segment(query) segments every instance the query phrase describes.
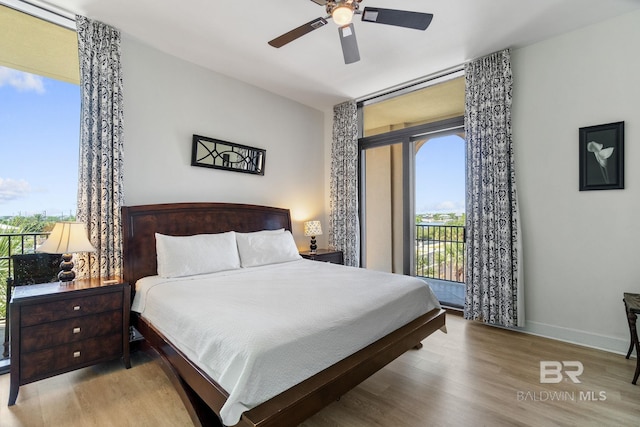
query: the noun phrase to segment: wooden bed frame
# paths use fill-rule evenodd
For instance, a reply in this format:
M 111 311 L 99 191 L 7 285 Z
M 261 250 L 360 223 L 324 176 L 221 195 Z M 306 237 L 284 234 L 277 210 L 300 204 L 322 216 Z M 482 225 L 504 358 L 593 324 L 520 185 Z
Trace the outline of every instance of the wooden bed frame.
M 211 203 L 178 203 L 122 207 L 123 241 L 123 278 L 133 286 L 139 278 L 157 274 L 155 232 L 170 235 L 189 235 L 230 231 L 248 232 L 266 229 L 291 229 L 290 210 L 270 207 L 241 204 Z M 297 425 L 332 402 L 409 349 L 421 346 L 420 341 L 445 325 L 445 310 L 434 309 L 361 350 L 243 414 L 238 426 L 251 426 L 256 427 Z M 192 362 L 188 358 L 142 317 L 132 312 L 133 325 L 144 335 L 147 347 L 160 355 L 163 367 L 179 394 L 195 426 L 222 426 L 218 415 L 228 395 L 225 390 Z

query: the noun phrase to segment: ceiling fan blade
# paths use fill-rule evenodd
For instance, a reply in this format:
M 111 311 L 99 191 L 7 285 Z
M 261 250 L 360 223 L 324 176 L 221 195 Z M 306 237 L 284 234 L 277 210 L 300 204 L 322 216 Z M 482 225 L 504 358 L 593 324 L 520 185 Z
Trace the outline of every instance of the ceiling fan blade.
M 326 0 L 310 0 L 317 4 L 323 6 L 325 6 L 327 2 Z
M 339 32 L 340 39 L 342 47 L 345 64 L 353 63 L 359 61 L 360 59 L 359 51 L 356 38 L 353 24 L 351 24 L 338 28 Z
M 362 16 L 362 21 L 378 23 L 403 27 L 421 30 L 426 30 L 433 18 L 433 14 L 417 12 L 389 9 L 369 7 L 365 7 Z
M 279 48 L 314 30 L 323 26 L 329 22 L 325 19 L 321 17 L 309 22 L 286 33 L 268 42 L 268 44 L 276 48 Z

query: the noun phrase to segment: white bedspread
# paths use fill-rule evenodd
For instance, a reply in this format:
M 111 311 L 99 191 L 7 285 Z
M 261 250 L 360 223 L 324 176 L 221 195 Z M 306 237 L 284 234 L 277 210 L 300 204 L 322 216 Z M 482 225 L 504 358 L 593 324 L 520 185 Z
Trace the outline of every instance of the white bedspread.
M 239 421 L 241 414 L 368 345 L 419 316 L 440 306 L 430 289 L 421 279 L 307 260 L 299 260 L 284 263 L 181 278 L 166 279 L 155 276 L 138 280 L 132 309 L 142 315 L 228 392 L 229 396 L 220 413 L 224 425 L 234 425 Z

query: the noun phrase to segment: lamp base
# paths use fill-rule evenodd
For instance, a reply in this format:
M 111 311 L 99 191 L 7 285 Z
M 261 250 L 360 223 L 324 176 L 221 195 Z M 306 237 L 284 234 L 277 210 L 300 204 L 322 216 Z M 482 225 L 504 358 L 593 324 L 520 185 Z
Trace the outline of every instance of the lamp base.
M 73 254 L 62 254 L 62 261 L 60 264 L 60 271 L 58 274 L 58 279 L 62 282 L 68 282 L 73 281 L 75 277 L 75 273 L 73 270 L 74 264 L 72 260 Z
M 317 250 L 317 248 L 315 236 L 313 236 L 311 237 L 310 246 L 310 252 L 311 254 L 315 254 Z

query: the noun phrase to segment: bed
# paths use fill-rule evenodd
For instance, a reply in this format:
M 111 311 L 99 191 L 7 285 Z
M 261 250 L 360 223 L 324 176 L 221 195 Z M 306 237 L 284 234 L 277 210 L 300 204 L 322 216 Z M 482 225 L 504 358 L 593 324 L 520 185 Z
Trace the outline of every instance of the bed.
M 348 354 L 341 354 L 326 367 L 308 377 L 297 378 L 291 374 L 292 384 L 284 384 L 284 389 L 265 401 L 243 409 L 237 426 L 278 426 L 297 425 L 339 397 L 409 349 L 421 346 L 420 342 L 433 332 L 444 327 L 446 313 L 437 305 L 419 308 L 421 314 L 401 321 L 401 326 L 393 324 L 372 342 L 358 343 L 342 342 L 336 349 L 344 349 Z M 176 291 L 174 279 L 157 278 L 156 233 L 169 236 L 189 236 L 227 232 L 248 233 L 264 230 L 291 230 L 291 219 L 287 209 L 250 205 L 215 203 L 188 203 L 122 207 L 124 266 L 124 279 L 133 284 L 140 280 L 142 293 L 148 293 L 143 283 L 151 283 L 150 288 L 165 292 L 162 301 L 175 300 L 176 308 L 183 295 L 183 291 Z M 217 381 L 213 379 L 216 375 L 189 346 L 182 342 L 180 330 L 172 329 L 171 322 L 164 324 L 143 308 L 136 307 L 141 314 L 133 313 L 134 324 L 144 337 L 147 347 L 161 355 L 163 367 L 182 399 L 195 425 L 222 425 L 220 419 L 229 420 L 228 408 L 233 404 L 245 402 L 246 396 L 238 397 L 224 376 Z M 263 265 L 204 276 L 189 276 L 189 289 L 211 288 L 204 280 L 221 280 L 234 283 L 233 287 L 243 286 L 250 282 L 248 274 L 266 277 L 275 275 L 275 283 L 285 283 L 284 277 L 307 277 L 303 284 L 311 289 L 322 286 L 322 273 L 332 269 L 331 274 L 351 274 L 355 269 L 342 266 L 331 266 L 308 260 L 290 260 L 277 266 Z M 214 322 L 217 306 L 220 319 L 223 312 L 239 312 L 238 322 L 243 322 L 255 315 L 262 316 L 260 304 L 252 306 L 244 315 L 229 301 L 222 303 L 222 285 L 216 284 L 219 297 L 211 302 L 211 316 Z M 274 373 L 269 377 L 270 368 L 262 368 L 251 375 L 253 385 L 264 371 L 264 381 L 268 386 L 274 378 L 282 378 L 282 374 Z M 293 342 L 269 349 L 272 358 L 276 360 L 280 350 L 289 355 L 298 344 Z M 308 331 L 331 320 L 327 318 L 309 316 L 312 322 L 303 328 Z M 177 307 L 172 315 L 178 325 L 182 320 L 179 314 L 185 310 Z M 303 347 L 310 355 L 316 352 L 307 343 Z M 164 306 L 155 311 L 171 312 L 172 306 Z M 202 298 L 198 304 L 205 311 L 208 303 Z M 411 303 L 406 300 L 398 302 L 404 307 Z M 267 293 L 262 300 L 268 306 Z M 365 324 L 370 322 L 358 320 L 354 323 Z M 186 289 L 181 281 L 178 289 Z M 289 314 L 294 315 L 295 309 L 291 308 Z M 284 307 L 298 307 L 286 303 Z M 366 270 L 355 270 L 366 275 Z M 245 290 L 245 295 L 255 292 Z M 135 297 L 141 301 L 141 294 Z

